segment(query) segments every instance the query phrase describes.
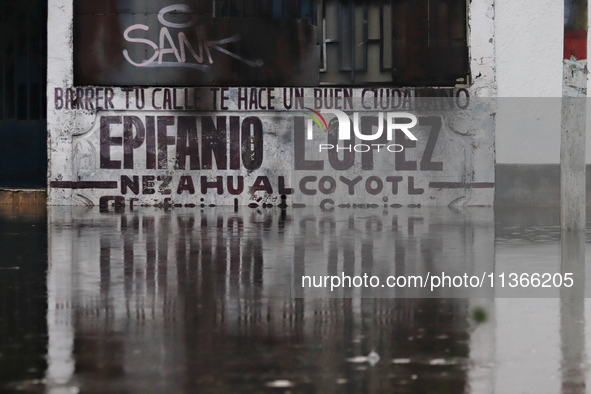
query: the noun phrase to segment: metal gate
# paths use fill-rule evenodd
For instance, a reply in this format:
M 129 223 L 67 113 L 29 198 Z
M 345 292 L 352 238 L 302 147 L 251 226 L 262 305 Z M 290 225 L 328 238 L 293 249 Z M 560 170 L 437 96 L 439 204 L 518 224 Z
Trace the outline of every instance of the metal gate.
M 47 38 L 47 0 L 0 0 L 0 72 L 0 160 L 0 187 L 45 187 L 47 166 L 46 91 Z

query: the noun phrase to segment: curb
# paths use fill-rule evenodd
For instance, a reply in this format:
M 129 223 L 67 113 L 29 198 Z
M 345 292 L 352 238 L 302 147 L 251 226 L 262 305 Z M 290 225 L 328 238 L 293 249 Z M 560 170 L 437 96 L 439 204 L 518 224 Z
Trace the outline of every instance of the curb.
M 16 207 L 47 206 L 47 191 L 44 189 L 8 189 L 2 188 L 0 191 L 0 206 L 6 207 L 10 205 Z

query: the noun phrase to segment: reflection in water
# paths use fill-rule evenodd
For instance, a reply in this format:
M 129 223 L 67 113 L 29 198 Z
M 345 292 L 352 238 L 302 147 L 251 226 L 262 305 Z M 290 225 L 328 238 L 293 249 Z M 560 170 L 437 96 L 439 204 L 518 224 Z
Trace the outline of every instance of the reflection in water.
M 39 386 L 47 365 L 45 358 L 47 351 L 47 303 L 45 289 L 45 277 L 47 270 L 47 222 L 44 209 L 37 213 L 32 209 L 14 213 L 11 206 L 0 205 L 0 392 L 6 392 L 5 383 L 17 380 L 24 389 L 32 389 Z
M 585 352 L 585 313 L 584 309 L 585 299 L 585 280 L 575 280 L 573 286 L 569 288 L 561 288 L 560 297 L 560 331 L 562 358 L 561 362 L 562 378 L 562 394 L 580 394 L 586 392 L 585 379 L 585 371 L 587 362 Z M 575 278 L 585 278 L 585 233 L 581 231 L 563 231 L 561 235 L 561 273 L 572 273 Z
M 591 275 L 584 265 L 584 240 L 571 234 L 561 235 L 557 211 L 496 210 L 494 224 L 491 210 L 410 209 L 392 210 L 364 209 L 327 212 L 308 210 L 246 210 L 236 213 L 223 210 L 148 210 L 103 213 L 82 209 L 51 208 L 48 227 L 45 212 L 21 212 L 0 207 L 0 392 L 78 392 L 361 392 L 467 392 L 478 393 L 541 392 L 585 393 L 587 373 L 585 318 L 583 294 L 589 289 L 580 279 Z M 352 289 L 352 298 L 316 298 L 307 289 L 301 298 L 295 298 L 294 275 L 299 271 L 332 275 L 345 271 L 356 274 L 366 271 L 400 275 L 443 269 L 489 271 L 493 263 L 496 274 L 509 271 L 574 272 L 575 287 L 556 291 L 554 299 L 364 299 L 365 290 Z M 476 307 L 484 307 L 489 319 L 478 326 L 470 316 Z M 396 297 L 406 295 L 397 288 Z
M 49 244 L 48 305 L 49 345 L 47 383 L 53 393 L 74 386 L 85 392 L 274 392 L 280 387 L 296 392 L 357 392 L 460 393 L 477 386 L 492 391 L 487 373 L 473 373 L 489 356 L 493 333 L 475 343 L 471 339 L 474 329 L 470 317 L 471 303 L 466 299 L 373 299 L 354 292 L 355 298 L 292 298 L 297 270 L 323 269 L 324 274 L 386 271 L 397 275 L 436 269 L 438 257 L 446 254 L 460 270 L 494 262 L 492 210 L 482 209 L 458 213 L 450 210 L 416 210 L 397 213 L 368 210 L 336 212 L 260 210 L 233 212 L 217 208 L 207 211 L 146 209 L 138 212 L 100 213 L 94 210 L 51 208 L 49 215 Z M 380 356 L 375 366 L 364 357 L 373 351 Z

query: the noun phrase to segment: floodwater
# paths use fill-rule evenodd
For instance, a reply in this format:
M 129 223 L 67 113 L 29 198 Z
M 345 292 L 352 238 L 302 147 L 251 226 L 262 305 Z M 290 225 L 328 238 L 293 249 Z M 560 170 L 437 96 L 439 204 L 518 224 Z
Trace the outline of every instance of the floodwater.
M 52 207 L 45 211 L 19 211 L 4 207 L 0 213 L 0 392 L 92 393 L 585 393 L 590 383 L 589 362 L 591 305 L 585 298 L 586 282 L 585 255 L 590 256 L 585 235 L 560 236 L 557 210 L 494 211 L 490 208 L 343 209 L 331 211 L 309 209 L 193 208 L 163 209 L 149 208 L 104 212 L 95 209 Z M 522 298 L 537 295 L 524 289 L 508 294 L 498 289 L 482 292 L 478 298 L 461 291 L 414 292 L 410 288 L 381 289 L 377 293 L 365 288 L 330 290 L 301 287 L 302 275 L 417 275 L 444 272 L 454 275 L 513 272 L 573 272 L 577 280 L 572 288 L 553 289 L 546 298 Z

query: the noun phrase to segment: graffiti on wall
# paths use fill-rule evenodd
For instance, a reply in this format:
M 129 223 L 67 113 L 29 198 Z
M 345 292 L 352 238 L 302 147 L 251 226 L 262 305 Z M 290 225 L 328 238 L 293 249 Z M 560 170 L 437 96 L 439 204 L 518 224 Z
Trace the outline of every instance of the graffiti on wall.
M 109 9 L 76 3 L 74 19 L 74 75 L 76 85 L 165 86 L 258 85 L 271 86 L 313 86 L 318 84 L 318 60 L 316 54 L 316 28 L 309 19 L 283 18 L 215 18 L 211 10 L 200 11 L 195 4 L 169 4 L 156 9 L 151 6 L 149 10 L 131 8 L 120 10 L 120 2 L 116 2 Z
M 147 60 L 140 62 L 136 62 L 130 58 L 127 49 L 123 50 L 123 54 L 127 62 L 137 67 L 186 67 L 208 72 L 210 65 L 214 63 L 211 52 L 212 49 L 231 57 L 252 67 L 258 67 L 264 65 L 261 59 L 254 61 L 248 60 L 222 47 L 222 45 L 237 42 L 241 40 L 240 34 L 217 40 L 209 40 L 205 31 L 202 26 L 195 26 L 196 21 L 192 19 L 188 22 L 182 23 L 169 22 L 166 18 L 166 14 L 174 12 L 182 12 L 190 14 L 190 9 L 188 5 L 178 4 L 162 8 L 158 14 L 158 20 L 161 25 L 158 44 L 145 38 L 137 37 L 131 37 L 130 34 L 138 30 L 143 31 L 148 31 L 150 26 L 143 24 L 135 24 L 125 29 L 123 36 L 126 42 L 147 45 L 153 49 L 153 55 Z M 183 29 L 192 27 L 196 29 L 198 42 L 192 43 L 188 40 L 186 32 L 182 30 L 178 32 L 178 41 L 173 40 L 169 29 Z M 177 61 L 162 61 L 165 54 L 173 54 Z M 192 59 L 187 57 L 187 51 L 192 55 Z

